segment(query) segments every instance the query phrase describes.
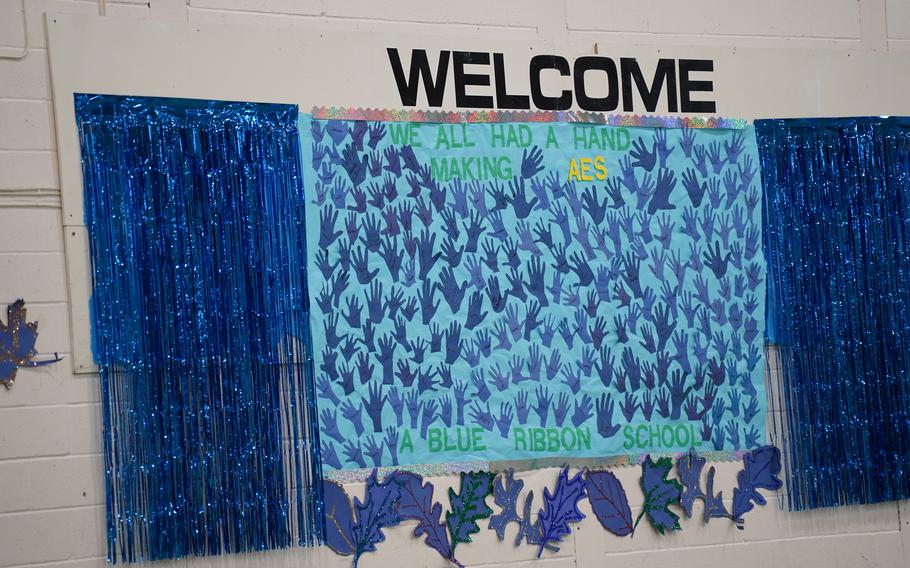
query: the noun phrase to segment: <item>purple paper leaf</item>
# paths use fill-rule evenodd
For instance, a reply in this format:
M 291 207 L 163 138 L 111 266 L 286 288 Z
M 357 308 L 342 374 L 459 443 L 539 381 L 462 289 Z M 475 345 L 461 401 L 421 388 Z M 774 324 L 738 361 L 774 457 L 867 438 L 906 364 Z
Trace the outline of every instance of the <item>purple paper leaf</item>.
M 703 517 L 706 524 L 710 518 L 726 518 L 731 519 L 733 518 L 727 510 L 723 502 L 722 491 L 714 495 L 713 492 L 715 469 L 713 466 L 709 469 L 707 476 L 707 481 L 706 492 L 704 496 L 705 508 Z
M 778 448 L 769 445 L 750 451 L 744 455 L 744 469 L 739 472 L 737 476 L 738 485 L 733 491 L 733 519 L 741 529 L 744 522 L 741 516 L 753 509 L 753 502 L 758 505 L 766 505 L 766 500 L 757 490 L 762 489 L 774 491 L 781 487 L 782 483 L 778 476 L 781 470 L 780 452 Z
M 680 504 L 687 518 L 692 518 L 692 510 L 695 500 L 700 498 L 704 500 L 705 494 L 702 490 L 700 481 L 703 468 L 706 463 L 706 459 L 702 457 L 697 456 L 694 449 L 690 449 L 688 453 L 677 460 L 677 465 L 678 475 L 684 488 L 680 500 Z
M 678 459 L 677 466 L 679 477 L 682 482 L 684 489 L 680 499 L 680 503 L 687 517 L 692 518 L 692 510 L 695 500 L 702 499 L 705 505 L 703 516 L 704 522 L 709 522 L 710 518 L 732 518 L 723 502 L 722 491 L 715 495 L 713 491 L 715 468 L 710 466 L 707 475 L 707 483 L 706 490 L 702 490 L 700 481 L 702 472 L 707 460 L 696 455 L 693 448 L 686 455 Z
M 477 521 L 491 516 L 493 510 L 486 504 L 485 499 L 492 491 L 492 485 L 494 474 L 490 472 L 462 472 L 461 476 L 459 494 L 450 488 L 448 494 L 451 506 L 450 511 L 446 513 L 446 522 L 451 538 L 451 547 L 453 556 L 456 544 L 471 542 L 471 535 L 480 531 Z
M 679 517 L 669 510 L 669 506 L 679 501 L 682 490 L 681 484 L 675 479 L 666 479 L 672 467 L 672 460 L 668 457 L 661 457 L 656 463 L 647 455 L 642 465 L 642 473 L 641 484 L 645 499 L 641 513 L 635 523 L 637 525 L 642 516 L 646 514 L 652 526 L 662 534 L 667 530 L 680 530 Z
M 425 535 L 424 542 L 430 547 L 436 550 L 442 557 L 459 564 L 455 559 L 450 545 L 445 523 L 440 522 L 442 507 L 440 503 L 434 503 L 433 499 L 434 487 L 430 482 L 424 483 L 420 475 L 408 472 L 399 472 L 395 474 L 396 481 L 400 484 L 400 496 L 397 506 L 397 511 L 401 519 L 417 520 L 418 524 L 414 531 L 415 536 L 419 537 Z
M 530 490 L 524 504 L 524 511 L 517 536 L 516 535 L 515 546 L 519 546 L 524 539 L 528 545 L 537 546 L 541 544 L 541 532 L 539 520 L 535 522 L 531 522 L 531 511 L 533 503 L 534 492 Z M 549 550 L 555 551 L 553 547 L 545 543 L 544 544 Z
M 9 389 L 15 379 L 18 368 L 25 367 L 37 367 L 57 362 L 62 359 L 56 354 L 53 360 L 35 361 L 34 357 L 38 354 L 34 347 L 38 336 L 37 322 L 27 322 L 26 317 L 26 310 L 24 301 L 20 299 L 7 306 L 7 323 L 0 322 L 0 384 Z
M 586 517 L 578 509 L 578 502 L 585 497 L 585 483 L 580 472 L 570 479 L 568 477 L 568 467 L 565 467 L 558 476 L 555 491 L 551 494 L 548 488 L 544 488 L 544 506 L 539 512 L 538 517 L 541 539 L 537 556 L 540 558 L 544 548 L 559 550 L 553 543 L 562 541 L 562 537 L 571 533 L 569 523 L 577 522 Z
M 345 556 L 354 554 L 356 550 L 354 531 L 354 513 L 348 496 L 340 484 L 330 481 L 323 481 L 325 528 L 325 537 L 326 543 L 334 552 Z
M 517 502 L 525 481 L 514 479 L 514 471 L 510 468 L 497 478 L 493 489 L 494 503 L 503 511 L 490 517 L 489 528 L 495 531 L 500 541 L 504 540 L 506 527 L 511 521 L 521 524 L 522 520 L 517 511 Z
M 612 472 L 606 471 L 588 471 L 585 475 L 585 489 L 594 514 L 605 529 L 614 534 L 621 537 L 631 534 L 633 530 L 633 523 L 632 514 L 626 494 L 620 482 Z
M 389 477 L 385 482 L 379 482 L 377 478 L 377 472 L 375 468 L 366 482 L 366 491 L 364 502 L 360 502 L 358 498 L 354 497 L 354 507 L 356 515 L 356 523 L 353 528 L 354 546 L 354 566 L 356 567 L 360 556 L 364 553 L 375 551 L 377 544 L 385 539 L 382 529 L 398 525 L 401 520 L 397 512 L 397 503 L 400 497 L 400 485 L 393 477 Z

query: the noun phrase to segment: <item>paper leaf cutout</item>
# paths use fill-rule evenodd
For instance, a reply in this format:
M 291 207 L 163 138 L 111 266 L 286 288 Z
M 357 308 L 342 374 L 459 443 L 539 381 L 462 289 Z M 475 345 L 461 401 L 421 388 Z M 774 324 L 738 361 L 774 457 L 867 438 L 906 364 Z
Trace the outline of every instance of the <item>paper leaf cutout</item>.
M 733 518 L 727 510 L 723 502 L 722 491 L 714 495 L 713 492 L 715 469 L 713 466 L 709 469 L 707 476 L 707 483 L 706 492 L 703 497 L 705 508 L 703 517 L 706 524 L 710 518 L 726 518 L 731 519 Z
M 693 448 L 686 455 L 678 459 L 677 464 L 678 475 L 684 489 L 680 499 L 680 504 L 687 518 L 691 518 L 693 505 L 696 499 L 705 499 L 705 494 L 702 489 L 700 480 L 703 468 L 706 463 L 706 459 L 702 457 L 697 456 Z
M 416 520 L 418 524 L 414 531 L 415 536 L 419 537 L 425 535 L 424 543 L 434 549 L 444 558 L 448 559 L 460 565 L 454 558 L 446 529 L 446 524 L 440 521 L 442 507 L 440 503 L 434 503 L 433 497 L 434 487 L 430 482 L 424 483 L 420 475 L 408 472 L 399 472 L 394 475 L 400 486 L 400 496 L 397 506 L 397 511 L 401 519 Z
M 642 515 L 647 514 L 649 520 L 653 527 L 662 534 L 667 530 L 680 530 L 679 516 L 669 510 L 669 506 L 679 501 L 682 490 L 681 484 L 675 479 L 667 479 L 667 475 L 672 467 L 672 460 L 668 457 L 661 457 L 656 463 L 647 455 L 642 465 L 642 474 L 641 483 L 645 499 L 642 512 L 636 522 L 636 526 Z
M 325 528 L 325 536 L 326 544 L 336 553 L 346 556 L 354 554 L 357 548 L 355 542 L 356 538 L 354 532 L 354 513 L 348 496 L 340 484 L 330 481 L 323 481 Z
M 782 487 L 782 482 L 777 476 L 781 470 L 781 458 L 779 449 L 769 445 L 747 452 L 744 456 L 744 469 L 737 474 L 738 487 L 733 489 L 733 520 L 742 528 L 743 520 L 741 516 L 754 508 L 753 502 L 758 505 L 766 505 L 766 500 L 757 490 L 762 489 L 774 491 Z
M 400 521 L 396 506 L 400 496 L 400 485 L 393 477 L 389 477 L 385 482 L 379 482 L 377 478 L 377 472 L 375 468 L 367 480 L 365 499 L 362 504 L 355 496 L 354 507 L 356 515 L 356 523 L 353 528 L 354 544 L 354 566 L 357 566 L 359 558 L 363 553 L 375 551 L 378 543 L 386 539 L 381 529 L 398 525 Z
M 534 492 L 530 490 L 525 501 L 523 514 L 518 533 L 514 545 L 519 546 L 524 539 L 529 545 L 536 546 L 541 544 L 541 533 L 539 521 L 531 523 L 531 511 L 533 503 Z M 553 550 L 550 546 L 544 544 L 548 549 Z
M 551 495 L 548 488 L 544 488 L 544 506 L 539 512 L 538 518 L 541 540 L 538 551 L 537 557 L 540 558 L 544 548 L 559 550 L 553 543 L 562 541 L 562 537 L 571 533 L 569 523 L 577 522 L 585 518 L 584 514 L 579 511 L 578 504 L 585 496 L 585 485 L 581 471 L 569 480 L 567 466 L 558 475 L 555 491 Z
M 35 346 L 38 334 L 37 330 L 38 322 L 26 322 L 26 310 L 24 300 L 20 299 L 7 306 L 7 323 L 0 322 L 0 384 L 9 389 L 15 379 L 18 368 L 25 367 L 37 367 L 57 362 L 62 359 L 56 354 L 54 360 L 38 361 L 33 360 L 37 353 Z
M 620 482 L 612 472 L 606 471 L 588 471 L 585 475 L 585 489 L 594 514 L 605 529 L 614 534 L 621 537 L 631 534 L 633 530 L 632 514 L 626 494 Z
M 693 448 L 686 455 L 678 459 L 677 464 L 678 475 L 683 485 L 684 489 L 680 499 L 680 504 L 687 518 L 692 518 L 692 510 L 695 500 L 700 499 L 704 502 L 705 506 L 703 517 L 705 523 L 709 522 L 710 518 L 732 518 L 725 506 L 722 499 L 722 491 L 714 496 L 713 490 L 715 471 L 713 466 L 709 468 L 707 475 L 707 486 L 706 491 L 702 490 L 700 481 L 703 469 L 706 464 L 706 459 L 697 455 Z
M 489 528 L 495 531 L 500 541 L 505 540 L 505 528 L 511 521 L 521 524 L 522 519 L 517 512 L 517 502 L 524 485 L 524 481 L 514 479 L 514 471 L 510 469 L 497 477 L 493 490 L 494 502 L 503 511 L 490 517 Z
M 486 497 L 492 492 L 492 482 L 495 474 L 488 472 L 463 472 L 461 476 L 459 493 L 457 494 L 450 487 L 448 494 L 451 506 L 450 511 L 446 513 L 446 522 L 451 538 L 451 546 L 453 555 L 457 544 L 471 542 L 471 535 L 479 532 L 480 528 L 477 524 L 478 520 L 490 517 L 492 510 L 485 502 Z

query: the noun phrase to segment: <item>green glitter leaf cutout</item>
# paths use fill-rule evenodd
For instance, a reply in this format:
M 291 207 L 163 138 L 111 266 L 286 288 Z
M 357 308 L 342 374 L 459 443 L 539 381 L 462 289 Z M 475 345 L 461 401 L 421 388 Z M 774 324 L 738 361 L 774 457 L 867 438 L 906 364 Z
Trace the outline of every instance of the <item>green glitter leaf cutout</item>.
M 451 538 L 452 556 L 458 543 L 468 543 L 472 541 L 471 535 L 481 531 L 476 521 L 491 517 L 493 511 L 485 502 L 487 496 L 492 493 L 494 474 L 490 472 L 462 472 L 460 480 L 460 487 L 458 495 L 450 487 L 448 494 L 452 510 L 446 513 L 446 522 Z

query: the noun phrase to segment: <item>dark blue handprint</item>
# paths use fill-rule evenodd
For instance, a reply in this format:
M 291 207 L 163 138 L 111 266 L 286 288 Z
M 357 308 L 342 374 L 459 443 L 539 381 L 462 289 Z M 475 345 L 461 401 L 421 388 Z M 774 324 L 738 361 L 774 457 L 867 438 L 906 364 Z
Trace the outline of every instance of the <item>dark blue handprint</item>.
M 516 396 L 515 403 L 516 412 L 517 416 L 517 420 L 520 425 L 526 425 L 531 408 L 528 402 L 528 393 L 520 390 Z
M 539 386 L 535 392 L 536 400 L 536 404 L 534 408 L 535 412 L 538 416 L 541 427 L 546 427 L 550 404 L 552 401 L 552 395 L 549 393 L 547 388 L 543 386 Z
M 692 151 L 696 137 L 693 129 L 686 127 L 684 127 L 681 132 L 680 146 L 687 158 L 691 158 Z
M 357 277 L 358 282 L 363 285 L 373 281 L 378 273 L 380 269 L 369 270 L 370 266 L 369 257 L 369 249 L 359 247 L 352 252 L 351 260 L 353 268 Z
M 647 148 L 641 137 L 632 143 L 632 149 L 628 154 L 635 160 L 632 165 L 637 168 L 642 168 L 648 171 L 652 171 L 657 161 L 657 141 L 655 140 L 650 151 Z
M 408 411 L 410 418 L 410 429 L 417 429 L 424 404 L 424 401 L 420 399 L 419 393 L 415 390 L 408 393 L 405 397 L 405 405 Z
M 372 252 L 378 251 L 381 244 L 381 228 L 379 220 L 375 214 L 371 213 L 364 218 L 362 226 L 364 234 L 362 238 L 362 241 L 367 249 Z
M 355 405 L 351 400 L 345 400 L 339 408 L 345 418 L 353 425 L 358 437 L 364 433 L 364 428 L 361 417 L 362 413 L 362 404 L 359 403 Z
M 723 256 L 720 251 L 720 242 L 715 241 L 713 251 L 710 244 L 704 254 L 704 265 L 711 270 L 714 275 L 718 280 L 724 277 L 727 271 L 728 264 L 731 256 L 730 252 Z
M 514 417 L 512 406 L 509 402 L 503 402 L 500 406 L 500 411 L 499 415 L 496 419 L 496 425 L 499 430 L 501 437 L 507 439 L 508 437 L 512 422 Z
M 341 231 L 335 231 L 335 226 L 338 216 L 338 211 L 328 206 L 322 210 L 320 214 L 320 231 L 319 248 L 326 249 L 333 244 L 342 233 Z
M 541 150 L 538 146 L 533 146 L 529 152 L 527 149 L 523 151 L 521 166 L 521 174 L 524 179 L 531 178 L 544 169 L 542 164 L 543 160 L 543 154 Z
M 562 392 L 557 400 L 553 405 L 553 416 L 557 427 L 562 427 L 567 416 L 570 407 L 568 394 Z
M 711 164 L 714 174 L 719 174 L 726 162 L 726 161 L 721 155 L 721 146 L 720 142 L 716 141 L 710 144 L 707 154 L 708 159 Z
M 472 293 L 468 303 L 468 307 L 465 325 L 466 329 L 473 329 L 482 323 L 489 313 L 483 310 L 483 304 L 484 294 L 478 291 Z
M 434 252 L 434 249 L 437 235 L 434 232 L 431 236 L 428 229 L 424 229 L 417 241 L 417 257 L 419 268 L 419 279 L 425 279 L 429 276 L 430 271 L 442 254 L 441 252 Z
M 700 207 L 707 188 L 707 183 L 703 182 L 699 183 L 695 170 L 689 168 L 683 174 L 682 179 L 683 185 L 689 197 L 693 207 L 697 208 Z
M 516 217 L 519 219 L 524 219 L 528 217 L 537 202 L 537 198 L 527 199 L 527 194 L 524 179 L 516 176 L 510 182 L 511 197 L 509 199 Z
M 368 169 L 368 157 L 366 154 L 360 155 L 353 144 L 348 144 L 344 149 L 342 153 L 342 165 L 349 177 L 352 183 L 356 186 L 360 185 L 365 180 Z
M 655 132 L 655 142 L 661 167 L 665 167 L 667 160 L 675 149 L 674 147 L 668 146 L 666 130 L 662 129 L 657 129 Z
M 323 440 L 321 444 L 322 452 L 322 460 L 324 464 L 336 469 L 340 469 L 342 465 L 338 457 L 335 445 L 334 443 Z
M 621 426 L 613 423 L 613 417 L 615 405 L 610 394 L 604 394 L 597 400 L 597 426 L 599 434 L 606 439 L 613 437 L 620 430 Z
M 456 322 L 452 322 L 449 327 L 446 337 L 446 353 L 445 360 L 447 364 L 451 365 L 457 360 L 461 352 L 461 335 L 462 327 Z
M 443 268 L 437 281 L 437 286 L 450 308 L 453 314 L 460 312 L 462 302 L 469 286 L 469 282 L 458 282 L 451 267 L 447 266 Z
M 320 397 L 325 398 L 333 402 L 334 406 L 340 404 L 340 401 L 333 389 L 332 382 L 327 375 L 321 375 L 316 379 L 316 384 Z
M 475 253 L 477 250 L 477 244 L 480 237 L 486 229 L 481 221 L 481 216 L 476 212 L 472 212 L 469 219 L 464 222 L 464 228 L 467 235 L 467 240 L 465 246 L 465 251 L 469 253 Z
M 476 401 L 474 401 L 473 406 L 469 409 L 471 413 L 471 420 L 488 431 L 492 432 L 495 422 L 491 412 L 489 402 L 486 403 L 485 409 Z
M 658 173 L 656 187 L 648 205 L 648 213 L 653 214 L 659 210 L 667 210 L 674 209 L 677 207 L 669 201 L 671 193 L 676 184 L 676 180 L 675 175 L 672 171 L 665 168 L 661 168 Z
M 426 439 L 428 430 L 437 417 L 438 404 L 436 400 L 428 400 L 425 404 L 423 411 L 420 428 L 421 436 L 422 438 Z
M 484 374 L 480 369 L 476 369 L 471 372 L 471 380 L 476 390 L 475 395 L 482 401 L 486 402 L 492 396 L 484 376 Z
M 392 336 L 384 335 L 377 343 L 378 350 L 376 357 L 383 369 L 383 384 L 389 385 L 394 383 L 394 354 L 396 346 L 396 342 Z
M 436 287 L 430 280 L 424 280 L 419 294 L 419 298 L 421 306 L 422 319 L 423 325 L 429 325 L 433 317 L 436 313 L 442 300 L 434 302 Z M 436 346 L 437 344 L 431 340 L 431 345 Z M 434 353 L 439 349 L 433 349 Z

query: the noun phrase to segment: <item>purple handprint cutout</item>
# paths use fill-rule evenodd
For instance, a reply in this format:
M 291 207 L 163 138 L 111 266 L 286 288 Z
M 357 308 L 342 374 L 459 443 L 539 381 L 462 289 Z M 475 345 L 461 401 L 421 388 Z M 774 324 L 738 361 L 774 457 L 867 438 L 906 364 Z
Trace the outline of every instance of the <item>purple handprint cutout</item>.
M 640 168 L 650 171 L 654 168 L 657 162 L 657 141 L 655 140 L 650 151 L 647 148 L 641 137 L 633 142 L 629 155 L 635 160 L 632 164 L 633 167 Z
M 598 399 L 596 408 L 597 414 L 597 426 L 599 434 L 606 439 L 610 438 L 620 431 L 620 424 L 613 424 L 613 417 L 615 405 L 612 399 L 611 395 L 605 393 Z
M 521 172 L 523 179 L 531 178 L 544 169 L 542 164 L 543 162 L 543 154 L 541 150 L 538 146 L 533 146 L 529 152 L 527 149 L 523 151 L 521 166 Z

